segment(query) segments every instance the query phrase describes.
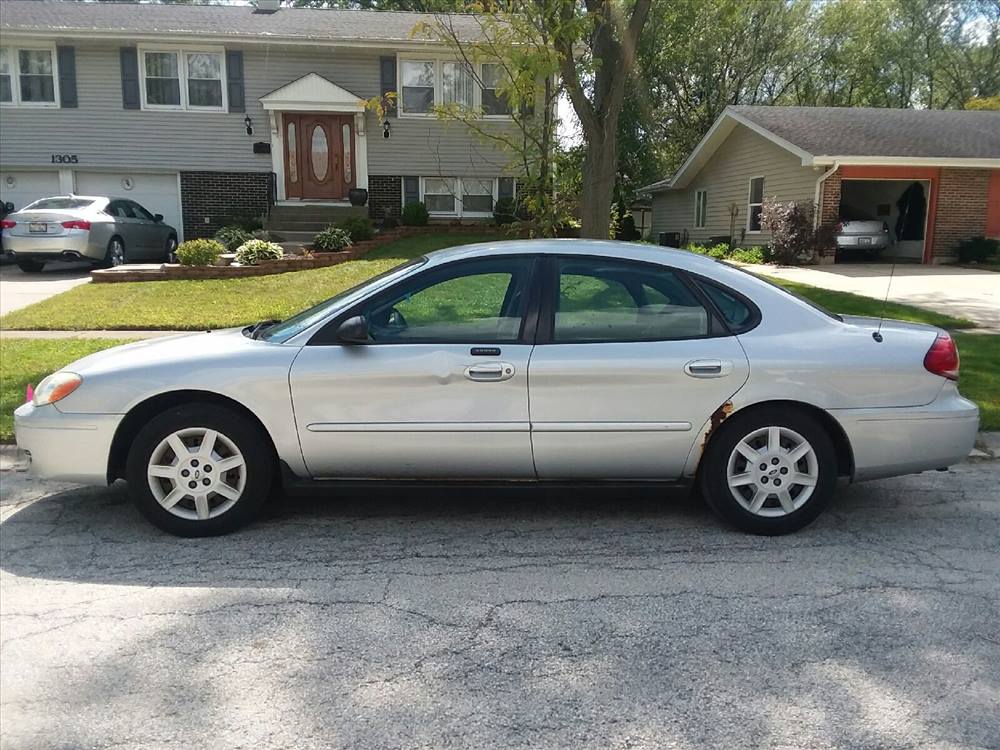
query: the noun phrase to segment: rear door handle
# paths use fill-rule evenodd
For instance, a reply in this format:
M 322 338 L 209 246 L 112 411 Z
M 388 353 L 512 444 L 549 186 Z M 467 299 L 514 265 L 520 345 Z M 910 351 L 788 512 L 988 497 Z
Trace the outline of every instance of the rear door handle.
M 687 375 L 697 378 L 714 378 L 728 376 L 733 370 L 733 362 L 715 359 L 700 359 L 688 362 L 684 367 L 684 370 Z
M 466 368 L 464 372 L 466 378 L 473 381 L 480 382 L 496 382 L 510 379 L 515 373 L 515 369 L 512 364 L 505 362 L 485 362 L 471 365 Z

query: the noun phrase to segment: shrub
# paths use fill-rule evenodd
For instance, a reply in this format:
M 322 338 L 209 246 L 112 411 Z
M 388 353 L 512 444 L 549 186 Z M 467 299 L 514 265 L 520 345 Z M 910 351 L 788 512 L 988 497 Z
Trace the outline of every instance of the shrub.
M 346 230 L 340 227 L 331 225 L 314 236 L 313 242 L 313 248 L 319 251 L 330 252 L 343 250 L 352 244 L 351 236 Z
M 813 210 L 810 202 L 777 202 L 766 198 L 762 205 L 761 226 L 771 232 L 771 255 L 773 260 L 785 264 L 798 264 L 809 262 L 816 255 L 818 238 L 813 226 Z
M 386 214 L 382 220 L 381 225 L 383 229 L 393 229 L 399 227 L 399 219 L 395 215 L 391 214 Z
M 405 205 L 402 212 L 402 224 L 409 226 L 423 226 L 427 225 L 429 218 L 429 214 L 425 204 L 422 202 L 412 202 Z
M 530 219 L 530 213 L 524 203 L 520 202 L 513 198 L 500 198 L 494 205 L 493 213 L 495 222 L 499 226 L 513 223 L 519 221 L 526 221 Z
M 1000 240 L 990 239 L 983 236 L 978 236 L 963 241 L 959 244 L 957 249 L 959 261 L 963 263 L 979 263 L 1000 261 Z
M 226 225 L 238 227 L 248 232 L 252 232 L 263 228 L 263 217 L 250 214 L 235 214 L 227 217 L 225 221 Z
M 736 248 L 729 254 L 727 259 L 741 263 L 756 264 L 761 264 L 765 262 L 766 255 L 763 248 L 756 246 L 745 248 Z
M 249 240 L 254 238 L 251 232 L 238 225 L 232 224 L 220 228 L 215 234 L 215 239 L 223 245 L 228 252 L 232 252 Z
M 729 247 L 725 244 L 717 244 L 709 247 L 691 244 L 687 248 L 688 251 L 701 255 L 705 255 L 717 259 L 727 258 L 729 252 Z
M 213 239 L 196 239 L 182 242 L 176 249 L 176 255 L 179 263 L 186 266 L 208 266 L 215 262 L 219 255 L 226 251 L 225 247 L 219 242 Z
M 260 239 L 250 239 L 239 247 L 236 251 L 235 261 L 242 265 L 256 265 L 265 260 L 278 260 L 282 258 L 284 254 L 280 245 Z
M 641 239 L 641 234 L 639 230 L 636 226 L 634 216 L 630 213 L 623 215 L 619 223 L 616 239 L 627 241 L 635 241 Z
M 360 242 L 372 239 L 374 235 L 374 229 L 370 220 L 366 217 L 351 217 L 339 223 L 338 227 L 345 230 L 350 236 L 352 243 Z

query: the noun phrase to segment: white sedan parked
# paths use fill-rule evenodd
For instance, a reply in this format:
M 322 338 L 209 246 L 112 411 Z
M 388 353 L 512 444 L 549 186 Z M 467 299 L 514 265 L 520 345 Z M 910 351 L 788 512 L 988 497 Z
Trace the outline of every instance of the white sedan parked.
M 957 392 L 958 354 L 949 334 L 933 327 L 892 321 L 879 321 L 835 316 L 734 267 L 687 253 L 650 246 L 594 241 L 556 240 L 504 242 L 453 248 L 405 264 L 283 322 L 140 342 L 93 354 L 46 378 L 16 414 L 17 440 L 41 476 L 99 485 L 125 478 L 136 504 L 153 523 L 174 534 L 197 536 L 229 532 L 253 519 L 275 485 L 361 479 L 696 483 L 713 509 L 731 523 L 749 532 L 780 535 L 810 523 L 831 500 L 838 475 L 855 481 L 947 467 L 968 455 L 978 428 L 978 408 Z

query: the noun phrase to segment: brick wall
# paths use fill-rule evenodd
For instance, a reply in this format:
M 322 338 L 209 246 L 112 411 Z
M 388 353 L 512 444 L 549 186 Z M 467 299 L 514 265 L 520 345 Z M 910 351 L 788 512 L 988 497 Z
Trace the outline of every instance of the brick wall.
M 985 234 L 990 176 L 990 169 L 976 169 L 941 168 L 932 249 L 934 263 L 955 261 L 957 245 L 965 239 Z
M 369 176 L 369 199 L 368 203 L 369 215 L 372 219 L 379 220 L 387 216 L 399 217 L 401 212 L 402 196 L 402 180 L 400 176 Z
M 819 227 L 824 228 L 830 228 L 838 221 L 840 213 L 841 190 L 842 178 L 839 170 L 826 178 L 821 186 L 820 201 L 818 208 L 819 216 Z M 831 264 L 835 262 L 836 248 L 832 246 L 822 250 L 818 259 L 820 264 Z
M 268 173 L 260 172 L 181 172 L 181 199 L 183 212 L 184 234 L 186 239 L 211 236 L 233 216 L 260 216 L 266 214 L 268 209 Z

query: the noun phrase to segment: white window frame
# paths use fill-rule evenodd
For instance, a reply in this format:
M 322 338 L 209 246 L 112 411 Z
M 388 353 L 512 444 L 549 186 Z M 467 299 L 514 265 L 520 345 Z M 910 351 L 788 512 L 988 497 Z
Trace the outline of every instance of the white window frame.
M 696 229 L 701 229 L 707 226 L 707 189 L 700 189 L 695 191 L 695 208 L 694 225 Z
M 764 231 L 762 221 L 760 229 L 751 229 L 752 209 L 756 206 L 762 207 L 764 199 L 764 193 L 766 182 L 764 175 L 758 175 L 750 178 L 748 182 L 747 207 L 746 230 L 747 234 L 760 234 Z M 753 182 L 758 179 L 762 181 L 761 198 L 761 202 L 751 202 Z
M 493 218 L 493 211 L 487 212 L 465 211 L 463 203 L 464 188 L 463 179 L 482 181 L 491 180 L 492 188 L 492 201 L 495 208 L 498 197 L 499 178 L 495 176 L 473 177 L 442 176 L 429 175 L 420 177 L 420 188 L 419 199 L 426 205 L 425 194 L 425 180 L 430 179 L 455 179 L 455 212 L 437 212 L 429 211 L 430 217 L 443 218 Z M 514 188 L 516 197 L 517 184 L 515 179 Z
M 397 69 L 396 73 L 397 87 L 397 109 L 399 118 L 437 118 L 437 113 L 433 111 L 427 112 L 406 112 L 403 102 L 403 63 L 408 62 L 424 63 L 434 62 L 434 93 L 432 109 L 444 105 L 442 72 L 444 63 L 466 64 L 464 60 L 457 60 L 452 57 L 445 55 L 411 54 L 399 54 L 397 58 Z M 473 101 L 472 108 L 482 113 L 482 63 L 468 63 L 473 72 Z M 482 114 L 483 119 L 492 120 L 511 120 L 513 115 L 488 115 Z
M 55 43 L 26 43 L 24 44 L 5 44 L 1 45 L 11 56 L 11 87 L 12 101 L 0 102 L 1 107 L 60 108 L 60 98 L 58 60 L 56 47 Z M 20 51 L 46 51 L 51 54 L 54 98 L 52 102 L 26 102 L 21 99 L 20 70 Z
M 491 120 L 511 120 L 513 116 L 513 110 L 508 101 L 508 106 L 511 111 L 507 114 L 488 114 L 483 112 L 484 119 Z M 482 69 L 484 65 L 491 65 L 502 68 L 501 74 L 506 76 L 507 72 L 500 63 L 481 63 L 478 72 L 480 82 L 483 82 L 483 71 Z M 482 110 L 482 86 L 476 84 L 476 95 L 479 99 L 479 106 Z M 491 89 L 496 91 L 496 88 Z
M 225 51 L 225 47 L 201 46 L 151 45 L 138 47 L 140 96 L 141 109 L 153 111 L 228 112 L 228 86 Z M 216 54 L 220 56 L 221 106 L 216 107 L 189 105 L 187 59 L 190 54 Z M 151 104 L 147 103 L 145 57 L 146 53 L 169 53 L 175 55 L 178 63 L 178 78 L 180 93 L 180 105 L 159 104 Z

